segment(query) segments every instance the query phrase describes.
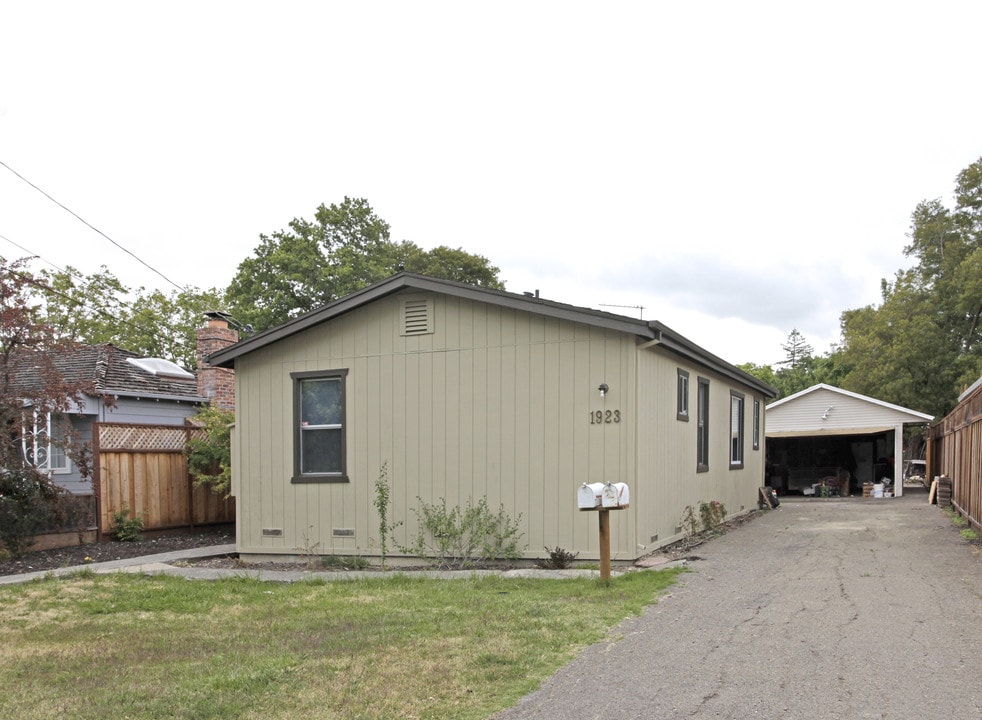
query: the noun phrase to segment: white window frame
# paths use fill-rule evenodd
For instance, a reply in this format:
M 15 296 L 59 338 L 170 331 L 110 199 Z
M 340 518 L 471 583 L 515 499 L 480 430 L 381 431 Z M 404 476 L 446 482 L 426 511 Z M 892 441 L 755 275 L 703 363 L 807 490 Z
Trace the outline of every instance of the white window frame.
M 760 447 L 761 423 L 760 424 L 761 416 L 760 412 L 761 404 L 759 398 L 754 398 L 753 405 L 753 431 L 752 446 L 754 451 L 759 451 Z
M 39 470 L 50 475 L 64 475 L 72 472 L 72 465 L 70 457 L 60 445 L 52 440 L 58 434 L 57 429 L 58 423 L 51 413 L 40 413 L 36 411 L 25 412 L 22 426 L 21 439 L 23 456 L 30 463 Z
M 677 420 L 687 422 L 689 421 L 689 372 L 678 367 L 677 372 Z
M 744 467 L 744 429 L 745 407 L 745 398 L 743 394 L 731 390 L 730 397 L 730 422 L 729 463 L 730 469 L 740 469 Z

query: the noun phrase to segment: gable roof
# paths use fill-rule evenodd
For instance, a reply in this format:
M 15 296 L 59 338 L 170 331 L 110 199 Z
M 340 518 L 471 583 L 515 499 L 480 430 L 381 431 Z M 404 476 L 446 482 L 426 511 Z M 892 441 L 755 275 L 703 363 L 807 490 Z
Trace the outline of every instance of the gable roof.
M 239 342 L 210 355 L 207 360 L 212 366 L 232 368 L 236 358 L 260 349 L 311 327 L 338 317 L 379 299 L 404 290 L 426 291 L 607 329 L 634 335 L 640 345 L 659 346 L 760 392 L 766 397 L 776 397 L 776 391 L 753 376 L 699 347 L 660 322 L 646 321 L 602 311 L 552 301 L 529 294 L 518 294 L 407 272 L 401 272 L 389 278 Z
M 826 434 L 851 434 L 879 432 L 907 423 L 923 423 L 933 421 L 933 416 L 829 385 L 820 383 L 766 406 L 766 437 Z
M 178 378 L 151 374 L 127 361 L 141 357 L 135 353 L 106 344 L 96 345 L 79 345 L 55 351 L 53 362 L 56 369 L 66 382 L 90 384 L 93 396 L 107 395 L 193 402 L 207 402 L 206 398 L 199 396 L 195 378 Z M 26 357 L 21 357 L 15 372 L 14 385 L 29 389 L 39 378 Z

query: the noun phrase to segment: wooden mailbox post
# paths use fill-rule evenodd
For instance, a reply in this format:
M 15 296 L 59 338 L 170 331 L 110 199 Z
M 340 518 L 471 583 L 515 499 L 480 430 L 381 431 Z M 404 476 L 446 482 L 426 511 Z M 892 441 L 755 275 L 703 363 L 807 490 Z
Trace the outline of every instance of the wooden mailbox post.
M 629 505 L 629 489 L 625 483 L 583 483 L 578 492 L 578 506 L 580 511 L 598 511 L 599 523 L 600 577 L 602 581 L 609 581 L 611 572 L 610 534 L 609 511 L 626 509 Z

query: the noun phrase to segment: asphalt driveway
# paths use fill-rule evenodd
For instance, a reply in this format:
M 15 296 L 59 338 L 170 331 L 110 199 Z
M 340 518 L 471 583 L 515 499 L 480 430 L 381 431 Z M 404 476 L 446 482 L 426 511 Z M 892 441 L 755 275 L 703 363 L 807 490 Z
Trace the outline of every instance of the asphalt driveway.
M 516 706 L 495 716 L 495 720 L 603 718 L 794 718 L 876 718 L 881 719 L 982 718 L 982 555 L 961 537 L 938 506 L 927 505 L 926 494 L 915 491 L 894 499 L 788 499 L 777 509 L 694 550 L 693 572 L 641 617 L 624 623 L 609 641 L 592 646 Z

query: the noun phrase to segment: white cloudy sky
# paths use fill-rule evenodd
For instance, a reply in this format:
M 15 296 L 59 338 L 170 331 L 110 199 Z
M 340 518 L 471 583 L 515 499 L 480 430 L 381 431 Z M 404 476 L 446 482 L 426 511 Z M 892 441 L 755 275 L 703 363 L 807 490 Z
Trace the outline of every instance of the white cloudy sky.
M 910 213 L 921 199 L 950 199 L 956 174 L 982 155 L 982 118 L 978 47 L 982 2 L 507 2 L 19 2 L 0 0 L 0 159 L 179 286 L 225 287 L 259 238 L 346 196 L 365 197 L 392 228 L 393 239 L 464 248 L 492 259 L 508 289 L 577 304 L 661 320 L 730 362 L 776 362 L 788 331 L 797 327 L 820 353 L 837 340 L 840 311 L 878 302 L 881 279 L 903 267 Z M 174 287 L 0 166 L 0 256 L 25 255 L 12 241 L 47 261 L 91 273 L 104 264 L 128 286 Z

